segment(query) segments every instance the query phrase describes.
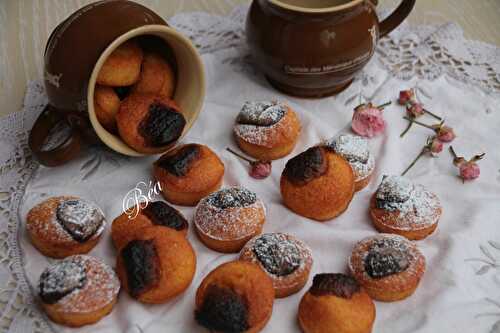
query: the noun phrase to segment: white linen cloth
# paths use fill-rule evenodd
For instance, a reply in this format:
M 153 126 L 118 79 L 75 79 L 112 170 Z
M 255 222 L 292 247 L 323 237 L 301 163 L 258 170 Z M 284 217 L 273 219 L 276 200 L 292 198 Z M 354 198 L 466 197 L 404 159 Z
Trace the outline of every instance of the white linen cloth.
M 414 182 L 423 184 L 438 195 L 443 206 L 443 214 L 435 234 L 417 243 L 427 260 L 427 270 L 415 294 L 406 300 L 392 303 L 376 302 L 377 316 L 373 332 L 500 332 L 500 121 L 499 96 L 493 79 L 480 86 L 452 75 L 444 65 L 433 64 L 447 74 L 433 78 L 415 74 L 409 81 L 393 75 L 381 50 L 347 90 L 336 96 L 317 100 L 293 98 L 273 90 L 251 63 L 242 40 L 210 49 L 203 56 L 207 77 L 207 95 L 201 115 L 183 141 L 205 144 L 214 150 L 225 163 L 224 186 L 241 185 L 256 192 L 266 205 L 267 215 L 264 232 L 284 232 L 294 235 L 308 244 L 312 250 L 314 262 L 309 281 L 305 288 L 293 296 L 275 301 L 272 317 L 263 332 L 299 332 L 296 316 L 300 299 L 310 286 L 314 274 L 325 272 L 346 272 L 348 256 L 355 243 L 365 237 L 377 234 L 368 215 L 369 200 L 384 175 L 400 174 L 419 152 L 432 131 L 415 125 L 403 139 L 398 136 L 406 126 L 404 109 L 395 102 L 400 90 L 418 86 L 418 95 L 426 108 L 444 117 L 448 125 L 453 127 L 458 137 L 452 144 L 459 155 L 469 158 L 478 153 L 486 152 L 485 160 L 480 161 L 481 177 L 475 181 L 462 184 L 447 148 L 437 158 L 423 157 L 407 175 Z M 347 211 L 335 219 L 321 224 L 294 214 L 282 204 L 279 188 L 280 175 L 287 160 L 322 140 L 349 131 L 353 108 L 362 100 L 380 104 L 389 101 L 394 103 L 383 111 L 388 125 L 384 135 L 371 140 L 371 148 L 376 157 L 376 170 L 368 187 L 355 195 Z M 140 181 L 148 182 L 151 178 L 151 164 L 158 157 L 142 158 L 127 158 L 101 148 L 91 148 L 78 159 L 58 168 L 32 167 L 31 158 L 23 163 L 36 170 L 22 179 L 27 183 L 18 212 L 19 241 L 10 240 L 22 249 L 22 258 L 12 257 L 24 266 L 12 266 L 22 274 L 24 269 L 30 289 L 36 293 L 38 278 L 42 270 L 54 260 L 44 257 L 29 243 L 24 226 L 26 213 L 37 203 L 53 195 L 76 195 L 95 202 L 103 209 L 109 223 L 100 242 L 90 253 L 114 267 L 116 254 L 110 239 L 111 221 L 122 212 L 122 199 Z M 56 325 L 41 315 L 31 295 L 26 295 L 26 304 L 15 318 L 11 332 L 32 332 L 37 322 L 43 330 L 51 329 L 57 332 L 148 332 L 205 332 L 195 321 L 193 313 L 195 292 L 201 281 L 209 272 L 222 263 L 237 258 L 237 254 L 220 254 L 205 247 L 196 236 L 191 223 L 188 236 L 197 256 L 196 274 L 189 290 L 164 305 L 145 305 L 132 300 L 123 290 L 112 313 L 95 325 L 78 329 L 71 329 Z M 273 162 L 272 176 L 264 180 L 256 180 L 248 176 L 248 164 L 226 151 L 226 147 L 236 148 L 232 135 L 232 128 L 237 114 L 245 101 L 274 100 L 287 101 L 298 114 L 302 124 L 302 131 L 296 147 L 289 156 Z M 46 100 L 39 82 L 30 84 L 25 107 L 27 112 L 39 111 Z M 194 208 L 178 207 L 191 222 Z M 417 39 L 419 34 L 407 29 L 404 36 Z M 403 32 L 382 44 L 397 43 Z M 9 140 L 3 140 L 2 150 L 9 151 Z M 17 289 L 24 290 L 23 278 L 16 278 L 20 285 Z M 433 124 L 433 118 L 426 116 L 420 120 Z

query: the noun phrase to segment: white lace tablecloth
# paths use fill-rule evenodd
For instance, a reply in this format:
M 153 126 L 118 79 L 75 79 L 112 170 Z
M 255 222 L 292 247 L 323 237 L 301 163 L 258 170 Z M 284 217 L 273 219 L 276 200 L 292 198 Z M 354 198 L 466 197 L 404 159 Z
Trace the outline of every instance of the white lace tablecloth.
M 394 104 L 384 111 L 388 126 L 384 135 L 372 141 L 372 148 L 378 158 L 373 182 L 355 197 L 348 210 L 340 217 L 327 223 L 317 223 L 291 213 L 280 203 L 279 178 L 287 158 L 274 162 L 272 176 L 262 182 L 247 176 L 247 165 L 225 151 L 226 146 L 234 146 L 231 133 L 234 120 L 244 100 L 285 99 L 298 112 L 304 128 L 292 157 L 321 140 L 348 130 L 353 108 L 362 100 L 380 103 L 396 99 L 400 89 L 416 87 L 427 108 L 443 116 L 459 136 L 452 144 L 461 155 L 469 156 L 486 151 L 486 158 L 480 162 L 482 173 L 478 180 L 464 184 L 456 177 L 456 169 L 447 150 L 437 158 L 422 158 L 408 175 L 414 181 L 425 185 L 438 194 L 444 207 L 444 213 L 436 233 L 417 243 L 427 258 L 427 271 L 416 293 L 409 299 L 395 303 L 377 303 L 377 318 L 373 332 L 500 332 L 500 49 L 482 43 L 465 40 L 459 27 L 452 24 L 421 27 L 402 27 L 380 42 L 376 56 L 349 88 L 338 96 L 317 100 L 304 100 L 285 96 L 272 89 L 253 65 L 245 44 L 243 25 L 247 7 L 239 7 L 228 18 L 201 13 L 179 14 L 169 22 L 191 38 L 202 52 L 207 72 L 207 95 L 203 112 L 184 141 L 207 144 L 219 154 L 226 166 L 225 185 L 239 184 L 255 191 L 265 202 L 269 212 L 264 232 L 282 231 L 296 235 L 310 246 L 315 260 L 312 273 L 346 271 L 346 261 L 355 242 L 376 232 L 367 214 L 369 198 L 384 174 L 399 174 L 419 152 L 429 133 L 427 129 L 414 127 L 402 140 L 398 136 L 405 126 L 402 108 Z M 39 166 L 33 159 L 27 145 L 28 131 L 47 100 L 41 82 L 32 82 L 28 87 L 23 110 L 0 120 L 0 204 L 3 222 L 0 226 L 0 330 L 15 333 L 48 332 L 204 332 L 193 320 L 194 294 L 203 277 L 215 267 L 236 257 L 213 252 L 202 245 L 191 230 L 189 236 L 197 254 L 197 272 L 191 287 L 182 295 L 164 305 L 146 306 L 133 301 L 124 292 L 112 313 L 96 325 L 80 329 L 68 329 L 52 324 L 36 306 L 36 283 L 41 270 L 52 261 L 39 254 L 28 241 L 24 227 L 26 213 L 34 204 L 49 196 L 64 194 L 78 195 L 98 203 L 110 221 L 121 212 L 123 196 L 140 181 L 150 181 L 152 158 L 134 159 L 120 156 L 103 148 L 91 148 L 78 159 L 63 167 L 47 168 Z M 275 302 L 274 313 L 264 332 L 297 332 L 296 315 L 299 301 L 312 279 L 299 294 Z M 90 253 L 114 265 L 115 253 L 110 241 L 108 228 L 101 242 Z M 193 208 L 181 208 L 188 219 L 192 218 Z

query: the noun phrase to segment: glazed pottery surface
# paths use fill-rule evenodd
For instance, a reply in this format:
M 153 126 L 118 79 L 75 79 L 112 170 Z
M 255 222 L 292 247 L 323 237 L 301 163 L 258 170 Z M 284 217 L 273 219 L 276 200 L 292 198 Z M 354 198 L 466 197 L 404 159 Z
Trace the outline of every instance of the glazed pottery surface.
M 273 86 L 286 93 L 303 97 L 319 97 L 331 95 L 341 91 L 349 85 L 355 74 L 363 68 L 373 55 L 379 38 L 390 32 L 404 20 L 413 8 L 416 0 L 404 0 L 394 13 L 380 23 L 375 10 L 376 1 L 364 0 L 253 0 L 246 22 L 247 39 L 253 58 Z

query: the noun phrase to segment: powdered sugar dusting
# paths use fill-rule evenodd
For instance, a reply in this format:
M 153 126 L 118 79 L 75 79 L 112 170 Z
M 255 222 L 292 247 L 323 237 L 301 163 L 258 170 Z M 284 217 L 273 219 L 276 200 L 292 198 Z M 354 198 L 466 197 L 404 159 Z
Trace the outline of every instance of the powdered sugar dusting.
M 418 270 L 422 269 L 421 264 L 425 265 L 425 259 L 414 243 L 402 236 L 394 234 L 379 234 L 374 236 L 368 237 L 360 241 L 356 244 L 348 261 L 348 264 L 351 272 L 361 272 L 365 278 L 370 279 L 383 280 L 384 277 L 379 277 L 373 278 L 366 270 L 365 264 L 367 257 L 375 254 L 379 254 L 378 258 L 385 258 L 384 254 L 387 249 L 392 249 L 400 253 L 404 253 L 407 265 L 403 272 L 408 275 L 416 275 Z M 385 277 L 390 278 L 395 278 L 395 275 L 391 274 Z
M 60 261 L 45 269 L 41 275 L 39 283 L 40 296 L 45 303 L 52 304 L 56 302 L 61 298 L 74 291 L 83 287 L 86 281 L 86 274 L 84 268 L 74 261 L 70 259 Z
M 415 185 L 405 178 L 398 176 L 389 176 L 384 179 L 379 187 L 375 196 L 375 201 L 376 207 L 393 213 L 386 216 L 383 215 L 377 216 L 382 222 L 390 220 L 391 227 L 403 230 L 407 229 L 426 228 L 438 222 L 441 212 L 441 207 L 440 202 L 436 195 L 429 191 L 422 185 Z M 393 217 L 396 213 L 396 219 Z
M 274 279 L 285 279 L 291 275 L 300 274 L 308 267 L 312 266 L 312 256 L 311 251 L 308 246 L 301 241 L 291 235 L 280 233 L 270 233 L 257 236 L 251 239 L 242 250 L 242 254 L 247 253 L 251 253 L 252 262 L 259 264 L 264 270 L 264 271 Z
M 286 133 L 292 131 L 288 122 L 282 121 L 289 110 L 288 106 L 284 103 L 270 102 L 246 102 L 237 118 L 237 122 L 234 128 L 234 132 L 236 136 L 249 143 L 270 148 L 273 144 L 276 135 L 281 132 Z
M 73 289 L 70 293 L 58 300 L 55 304 L 61 311 L 69 313 L 85 313 L 95 311 L 107 305 L 113 301 L 119 292 L 120 284 L 117 276 L 111 267 L 98 259 L 87 255 L 76 255 L 64 259 L 53 266 L 48 268 L 49 270 L 54 269 L 59 270 L 62 268 L 53 268 L 54 266 L 65 267 L 71 263 L 76 265 L 82 267 L 85 275 L 85 282 L 78 288 Z M 67 286 L 69 282 L 74 281 L 81 277 L 81 273 L 76 272 L 78 275 L 64 275 L 63 281 L 58 281 L 54 285 L 60 290 L 60 286 Z M 71 273 L 73 269 L 64 271 Z
M 83 242 L 93 236 L 100 229 L 102 233 L 104 222 L 105 224 L 104 216 L 98 207 L 87 201 L 80 199 L 63 200 L 58 206 L 56 212 L 56 216 L 58 221 L 75 240 Z
M 371 153 L 368 140 L 360 136 L 348 134 L 342 134 L 337 137 L 329 140 L 325 142 L 325 146 L 332 150 L 346 159 L 352 167 L 355 174 L 356 182 L 366 178 L 373 172 L 375 165 L 375 161 L 373 155 Z
M 256 231 L 265 215 L 265 209 L 261 200 L 257 198 L 255 193 L 246 189 L 238 187 L 231 187 L 213 193 L 201 200 L 196 209 L 194 216 L 194 222 L 198 230 L 211 238 L 221 240 L 232 239 L 230 240 L 240 239 L 252 234 Z

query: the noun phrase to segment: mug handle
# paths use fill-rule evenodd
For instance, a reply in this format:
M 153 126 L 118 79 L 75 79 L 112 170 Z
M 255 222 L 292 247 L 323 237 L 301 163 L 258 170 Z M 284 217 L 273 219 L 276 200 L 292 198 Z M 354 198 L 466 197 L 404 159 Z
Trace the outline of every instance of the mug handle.
M 82 140 L 80 132 L 74 125 L 69 122 L 66 116 L 51 105 L 47 105 L 35 122 L 30 132 L 28 142 L 29 146 L 37 160 L 43 165 L 52 167 L 61 165 L 75 158 L 80 153 Z M 50 150 L 45 150 L 44 146 L 54 130 L 60 125 L 69 126 L 71 131 L 61 144 Z
M 411 12 L 414 7 L 416 0 L 403 0 L 399 6 L 391 13 L 392 14 L 380 23 L 379 28 L 380 33 L 380 37 L 383 37 L 388 34 L 400 25 L 407 17 Z

